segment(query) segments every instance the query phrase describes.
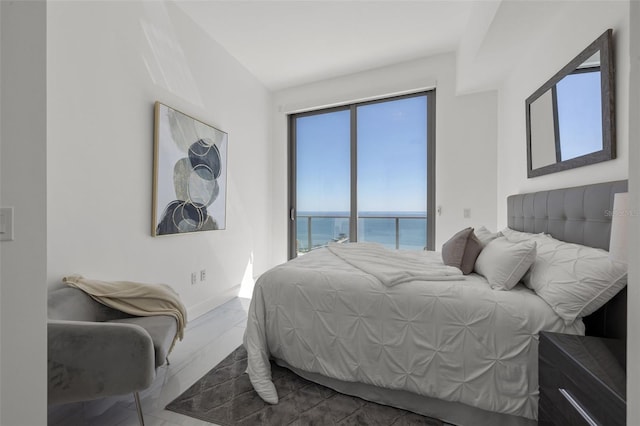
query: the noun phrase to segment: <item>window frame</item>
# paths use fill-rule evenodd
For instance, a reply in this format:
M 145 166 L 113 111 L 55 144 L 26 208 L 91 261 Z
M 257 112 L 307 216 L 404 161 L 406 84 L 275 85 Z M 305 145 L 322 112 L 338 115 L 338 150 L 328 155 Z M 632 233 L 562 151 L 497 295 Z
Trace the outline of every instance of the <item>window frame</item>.
M 428 250 L 435 250 L 435 230 L 436 210 L 435 205 L 436 149 L 436 88 L 429 90 L 406 94 L 379 98 L 372 100 L 350 103 L 338 106 L 288 114 L 287 118 L 288 126 L 287 136 L 288 140 L 288 172 L 287 177 L 288 199 L 288 260 L 297 257 L 296 241 L 297 237 L 297 200 L 296 196 L 297 184 L 296 180 L 297 172 L 296 122 L 297 118 L 342 111 L 350 111 L 350 188 L 349 237 L 352 242 L 357 242 L 358 213 L 357 206 L 357 172 L 358 151 L 357 142 L 357 108 L 361 106 L 425 96 L 427 103 L 427 141 L 427 151 L 426 165 L 427 169 L 426 242 Z

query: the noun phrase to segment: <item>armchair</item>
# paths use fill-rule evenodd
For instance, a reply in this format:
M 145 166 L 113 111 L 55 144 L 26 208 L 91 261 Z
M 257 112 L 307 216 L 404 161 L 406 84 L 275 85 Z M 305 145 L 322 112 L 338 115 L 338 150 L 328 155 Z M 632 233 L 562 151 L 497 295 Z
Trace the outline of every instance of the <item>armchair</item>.
M 143 317 L 135 317 L 106 306 L 94 300 L 83 291 L 75 288 L 62 288 L 48 293 L 48 404 L 65 403 L 133 393 L 141 426 L 144 422 L 138 392 L 149 387 L 155 378 L 157 368 L 167 360 L 167 355 L 178 329 L 176 320 L 170 316 L 162 315 Z

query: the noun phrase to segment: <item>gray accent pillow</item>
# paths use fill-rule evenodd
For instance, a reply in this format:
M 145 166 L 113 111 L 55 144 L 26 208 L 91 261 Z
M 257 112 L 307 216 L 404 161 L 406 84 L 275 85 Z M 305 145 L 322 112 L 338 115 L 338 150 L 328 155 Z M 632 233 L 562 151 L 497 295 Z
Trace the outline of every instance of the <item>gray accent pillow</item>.
M 461 270 L 464 275 L 468 274 L 473 271 L 476 260 L 482 249 L 482 242 L 474 235 L 473 228 L 469 227 L 458 232 L 442 245 L 442 256 L 444 264 L 448 266 L 454 266 Z

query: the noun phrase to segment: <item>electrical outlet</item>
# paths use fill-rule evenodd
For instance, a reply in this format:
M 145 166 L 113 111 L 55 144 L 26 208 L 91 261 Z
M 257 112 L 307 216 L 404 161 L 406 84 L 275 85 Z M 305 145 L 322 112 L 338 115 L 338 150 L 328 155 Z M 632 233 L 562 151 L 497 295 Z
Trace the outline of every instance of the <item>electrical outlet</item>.
M 466 218 L 470 218 L 471 214 L 471 209 L 469 208 L 464 208 L 463 211 L 463 217 Z
M 200 281 L 205 281 L 206 279 L 206 269 L 202 269 L 201 271 L 200 269 Z
M 197 273 L 193 272 L 191 274 L 191 283 L 192 285 L 196 284 L 197 280 L 196 278 L 197 278 L 196 274 Z

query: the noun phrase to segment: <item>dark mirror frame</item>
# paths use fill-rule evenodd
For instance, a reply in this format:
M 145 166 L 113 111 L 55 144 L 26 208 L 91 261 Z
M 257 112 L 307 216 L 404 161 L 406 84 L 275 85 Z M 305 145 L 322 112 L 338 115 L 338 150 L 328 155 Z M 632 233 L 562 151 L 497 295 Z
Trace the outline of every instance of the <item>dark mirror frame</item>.
M 615 75 L 613 52 L 613 31 L 609 28 L 597 39 L 527 99 L 525 103 L 526 111 L 527 163 L 527 176 L 530 178 L 575 168 L 613 159 L 616 157 L 615 103 L 615 93 L 614 89 Z M 602 123 L 603 149 L 577 157 L 547 165 L 536 169 L 532 169 L 531 123 L 530 105 L 566 76 L 574 72 L 577 68 L 598 51 L 600 51 L 601 83 Z

